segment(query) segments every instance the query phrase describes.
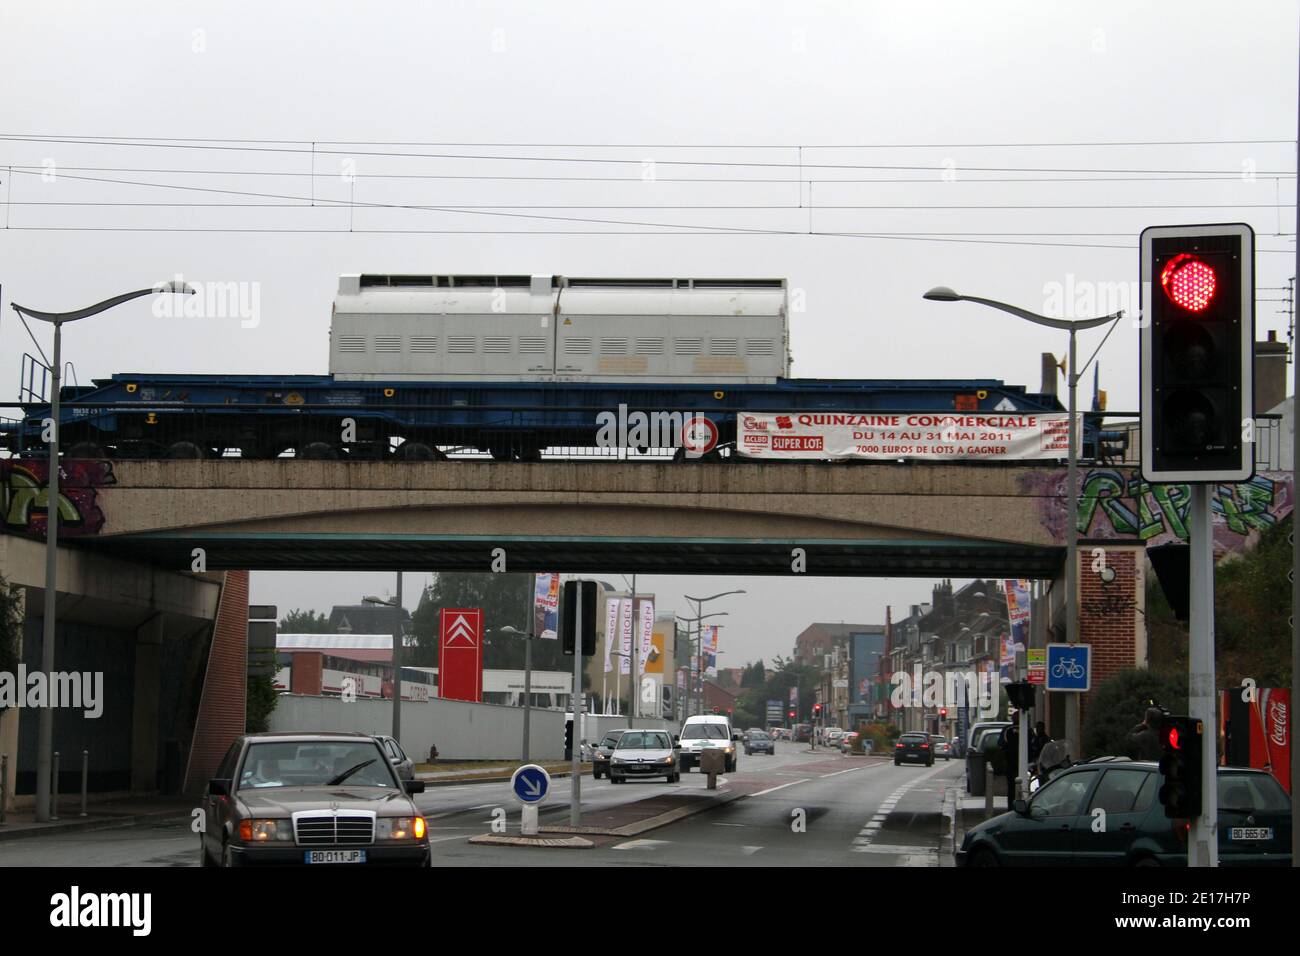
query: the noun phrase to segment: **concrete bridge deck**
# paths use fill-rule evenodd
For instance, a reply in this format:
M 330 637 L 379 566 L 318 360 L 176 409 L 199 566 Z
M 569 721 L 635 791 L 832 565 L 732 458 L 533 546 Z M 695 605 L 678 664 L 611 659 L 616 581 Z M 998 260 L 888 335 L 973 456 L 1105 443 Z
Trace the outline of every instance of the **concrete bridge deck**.
M 668 573 L 792 574 L 802 548 L 804 573 L 815 575 L 971 575 L 1055 576 L 1064 554 L 1043 515 L 1060 504 L 1059 492 L 1040 492 L 1042 468 L 907 464 L 580 462 L 507 463 L 468 461 L 425 463 L 221 460 L 112 462 L 96 490 L 103 525 L 84 544 L 178 568 L 190 568 L 194 548 L 203 548 L 208 569 L 493 569 L 494 549 L 504 548 L 507 570 L 619 570 Z

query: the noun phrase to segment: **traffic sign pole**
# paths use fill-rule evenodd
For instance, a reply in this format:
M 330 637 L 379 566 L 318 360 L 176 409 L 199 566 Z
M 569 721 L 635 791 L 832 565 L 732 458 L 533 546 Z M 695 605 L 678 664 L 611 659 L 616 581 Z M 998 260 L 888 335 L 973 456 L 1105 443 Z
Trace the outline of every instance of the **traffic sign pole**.
M 1201 815 L 1193 819 L 1188 844 L 1188 867 L 1218 867 L 1217 816 L 1217 768 L 1215 706 L 1213 527 L 1209 484 L 1191 484 L 1190 536 L 1189 677 L 1189 716 L 1202 722 L 1205 729 L 1201 737 Z

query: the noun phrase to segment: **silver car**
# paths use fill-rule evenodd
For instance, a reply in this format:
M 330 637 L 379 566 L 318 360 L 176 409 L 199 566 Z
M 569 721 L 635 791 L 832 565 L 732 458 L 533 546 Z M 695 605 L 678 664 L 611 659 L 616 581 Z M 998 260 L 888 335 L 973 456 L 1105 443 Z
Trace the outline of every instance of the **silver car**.
M 394 769 L 401 780 L 408 781 L 415 779 L 414 762 L 408 757 L 395 738 L 387 735 L 375 735 L 376 740 L 384 751 Z
M 630 778 L 636 778 L 664 776 L 669 783 L 679 782 L 680 776 L 677 754 L 672 739 L 666 731 L 646 730 L 629 730 L 620 737 L 610 756 L 609 773 L 612 784 L 623 784 Z

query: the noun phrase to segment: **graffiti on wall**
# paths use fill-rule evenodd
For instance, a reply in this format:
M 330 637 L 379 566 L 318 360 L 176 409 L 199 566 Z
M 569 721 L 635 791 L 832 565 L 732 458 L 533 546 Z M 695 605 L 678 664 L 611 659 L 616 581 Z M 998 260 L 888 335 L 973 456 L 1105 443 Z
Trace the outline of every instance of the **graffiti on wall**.
M 47 485 L 48 461 L 33 459 L 0 459 L 0 523 L 5 531 L 41 536 L 46 535 L 49 498 Z M 105 517 L 99 503 L 98 489 L 116 484 L 111 461 L 75 460 L 62 463 L 59 475 L 58 515 L 60 537 L 98 535 L 105 522 Z
M 1189 541 L 1190 484 L 1148 484 L 1135 468 L 1093 468 L 1080 470 L 1078 508 L 1075 522 L 1082 538 L 1128 540 L 1152 546 Z M 1294 490 L 1291 472 L 1262 472 L 1246 483 L 1214 485 L 1211 496 L 1216 553 L 1242 550 L 1248 542 L 1292 513 Z M 1038 496 L 1040 521 L 1055 537 L 1064 538 L 1066 503 L 1064 498 L 1066 475 L 1064 470 L 1038 471 L 1021 479 L 1021 493 Z

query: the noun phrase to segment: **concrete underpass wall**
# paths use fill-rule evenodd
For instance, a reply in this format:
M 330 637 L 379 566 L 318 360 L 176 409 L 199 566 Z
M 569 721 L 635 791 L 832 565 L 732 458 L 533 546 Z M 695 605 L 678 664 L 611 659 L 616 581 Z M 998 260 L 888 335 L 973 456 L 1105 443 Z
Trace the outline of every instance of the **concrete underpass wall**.
M 400 744 L 416 763 L 426 760 L 431 744 L 437 746 L 441 759 L 518 759 L 521 755 L 524 713 L 522 708 L 439 699 L 426 702 L 402 701 Z M 364 699 L 346 702 L 339 698 L 282 694 L 269 722 L 272 731 L 340 731 L 388 734 L 392 726 L 392 700 Z M 563 712 L 533 709 L 530 717 L 530 760 L 558 760 L 563 758 L 565 721 Z
M 88 791 L 95 792 L 124 791 L 130 788 L 132 760 L 132 714 L 135 691 L 135 633 L 71 622 L 58 624 L 55 645 L 55 672 L 80 672 L 84 678 L 97 673 L 103 676 L 100 691 L 102 714 L 94 719 L 84 719 L 83 710 L 64 707 L 54 709 L 53 749 L 60 754 L 59 792 L 66 798 L 80 793 L 83 749 L 89 751 Z M 21 708 L 19 713 L 19 744 L 15 791 L 18 796 L 35 794 L 39 709 Z M 29 673 L 40 672 L 43 619 L 29 616 L 24 623 L 21 659 Z

